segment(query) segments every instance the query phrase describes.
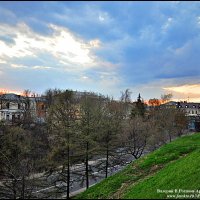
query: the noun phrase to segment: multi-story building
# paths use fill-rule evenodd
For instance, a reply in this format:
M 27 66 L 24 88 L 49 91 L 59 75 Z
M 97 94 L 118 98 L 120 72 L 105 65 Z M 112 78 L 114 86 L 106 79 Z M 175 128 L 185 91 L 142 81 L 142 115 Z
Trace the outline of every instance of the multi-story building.
M 194 103 L 190 102 L 192 103 L 182 102 L 177 102 L 176 104 L 177 108 L 181 108 L 185 110 L 188 117 L 189 116 L 193 116 L 197 117 L 195 116 L 200 116 L 200 103 Z
M 26 97 L 12 93 L 8 94 L 6 94 L 0 95 L 0 121 L 4 121 L 8 123 L 17 123 L 23 121 L 25 115 L 29 112 L 31 117 L 32 118 L 34 122 L 43 122 L 45 121 L 46 113 L 46 102 L 44 98 L 40 97 Z
M 164 105 L 164 106 L 169 107 L 181 109 L 185 111 L 187 118 L 188 116 L 189 121 L 188 125 L 188 129 L 193 130 L 200 131 L 200 103 L 188 102 L 185 101 L 181 102 L 180 102 L 171 101 L 165 104 Z
M 6 94 L 0 95 L 0 120 L 8 121 L 13 122 L 17 122 L 21 120 L 22 119 L 25 108 L 25 101 L 24 97 L 11 93 L 13 94 Z
M 169 102 L 161 105 L 164 105 L 166 107 L 178 108 L 186 110 L 185 111 L 187 116 L 192 116 L 197 117 L 195 116 L 200 116 L 200 103 L 186 102 L 187 101 L 181 102 L 170 101 L 171 102 Z

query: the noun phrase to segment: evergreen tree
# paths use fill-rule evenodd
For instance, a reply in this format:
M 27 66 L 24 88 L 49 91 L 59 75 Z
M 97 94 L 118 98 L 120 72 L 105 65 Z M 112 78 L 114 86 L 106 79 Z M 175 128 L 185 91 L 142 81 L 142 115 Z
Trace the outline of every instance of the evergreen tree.
M 132 109 L 131 114 L 131 118 L 136 117 L 134 116 L 139 116 L 144 117 L 145 111 L 145 106 L 144 102 L 141 97 L 140 94 L 139 92 L 139 94 L 137 100 L 135 103 L 135 107 Z

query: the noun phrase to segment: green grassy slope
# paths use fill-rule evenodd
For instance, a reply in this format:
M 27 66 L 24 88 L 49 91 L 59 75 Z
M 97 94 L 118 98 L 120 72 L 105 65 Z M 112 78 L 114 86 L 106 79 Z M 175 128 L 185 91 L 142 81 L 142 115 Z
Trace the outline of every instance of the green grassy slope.
M 124 170 L 104 180 L 75 197 L 77 199 L 100 199 L 111 198 L 130 199 L 147 198 L 145 199 L 154 198 L 178 198 L 176 197 L 184 198 L 184 196 L 166 196 L 169 195 L 176 195 L 179 193 L 175 193 L 175 189 L 181 189 L 179 195 L 196 195 L 193 197 L 200 198 L 200 194 L 189 192 L 191 193 L 187 193 L 181 190 L 200 190 L 200 133 L 193 135 L 182 137 L 166 145 L 144 157 L 141 158 L 127 166 Z

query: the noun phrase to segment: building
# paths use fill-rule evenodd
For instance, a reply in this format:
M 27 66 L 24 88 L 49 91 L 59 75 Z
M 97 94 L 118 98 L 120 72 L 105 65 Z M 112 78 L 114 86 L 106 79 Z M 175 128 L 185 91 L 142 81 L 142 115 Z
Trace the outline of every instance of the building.
M 166 107 L 177 108 L 184 109 L 186 113 L 186 116 L 193 116 L 195 117 L 200 116 L 200 103 L 186 102 L 187 101 L 181 102 L 170 101 L 171 102 L 169 102 L 161 105 Z
M 174 108 L 183 109 L 185 111 L 186 115 L 188 118 L 189 123 L 188 124 L 188 129 L 191 130 L 196 131 L 200 131 L 200 103 L 188 102 L 185 101 L 181 102 L 170 101 L 170 102 L 163 104 L 162 106 Z
M 9 94 L 4 94 L 0 95 L 0 121 L 5 121 L 3 122 L 14 124 L 19 123 L 23 121 L 25 115 L 29 112 L 31 117 L 32 118 L 34 122 L 38 123 L 39 121 L 41 123 L 45 121 L 46 113 L 46 101 L 44 98 L 40 97 L 25 97 L 21 95 L 17 95 L 13 93 L 7 93 Z
M 25 109 L 25 98 L 19 95 L 18 95 L 11 93 L 10 94 L 6 94 L 0 95 L 0 120 L 2 121 L 12 122 L 14 123 L 19 121 L 23 118 L 23 114 Z
M 47 111 L 47 107 L 46 102 L 47 102 L 45 97 L 26 97 L 27 101 L 28 103 L 29 101 L 29 105 L 27 109 L 29 110 L 32 118 L 34 122 L 39 123 L 44 123 L 46 118 Z

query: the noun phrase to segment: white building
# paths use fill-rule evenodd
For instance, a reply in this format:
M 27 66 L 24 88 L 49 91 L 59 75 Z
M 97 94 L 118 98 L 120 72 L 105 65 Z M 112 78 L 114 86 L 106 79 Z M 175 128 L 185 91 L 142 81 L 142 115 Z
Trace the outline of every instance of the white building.
M 25 107 L 25 105 L 24 100 L 25 100 L 22 96 L 11 93 L 12 94 L 6 94 L 0 95 L 0 120 L 9 121 L 18 121 L 18 120 L 22 119 Z
M 200 121 L 200 103 L 189 102 L 183 101 L 185 102 L 179 102 L 171 101 L 163 105 L 167 107 L 173 107 L 175 108 L 184 110 L 186 115 L 187 116 L 189 120 L 188 125 L 188 129 L 193 130 L 199 131 Z
M 15 123 L 22 121 L 25 113 L 28 109 L 30 112 L 30 114 L 32 118 L 35 122 L 43 122 L 45 121 L 46 111 L 44 103 L 45 105 L 45 99 L 40 97 L 27 97 L 29 98 L 19 95 L 17 95 L 13 93 L 8 93 L 10 94 L 6 94 L 0 95 L 0 121 Z

